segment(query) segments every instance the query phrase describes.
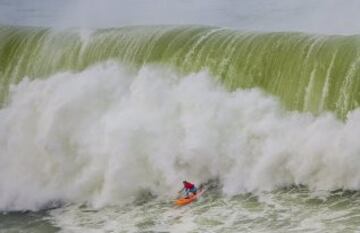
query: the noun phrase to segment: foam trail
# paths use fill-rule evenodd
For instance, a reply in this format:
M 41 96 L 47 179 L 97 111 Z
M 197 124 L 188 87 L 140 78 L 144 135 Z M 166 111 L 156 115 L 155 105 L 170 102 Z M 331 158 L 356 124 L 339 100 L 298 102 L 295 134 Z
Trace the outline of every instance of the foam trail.
M 0 210 L 38 209 L 55 200 L 89 204 L 95 207 L 130 202 L 143 190 L 149 190 L 160 198 L 168 199 L 176 192 L 182 179 L 186 178 L 197 183 L 204 182 L 217 176 L 223 184 L 223 193 L 231 194 L 269 190 L 294 184 L 304 184 L 315 190 L 360 189 L 359 146 L 357 140 L 360 130 L 360 112 L 356 110 L 350 113 L 346 122 L 338 121 L 331 113 L 315 117 L 306 113 L 287 112 L 279 105 L 277 100 L 256 89 L 229 92 L 215 82 L 206 71 L 184 76 L 162 67 L 146 66 L 135 72 L 112 62 L 107 62 L 89 68 L 79 73 L 60 73 L 43 80 L 23 79 L 18 85 L 11 87 L 9 103 L 0 112 Z

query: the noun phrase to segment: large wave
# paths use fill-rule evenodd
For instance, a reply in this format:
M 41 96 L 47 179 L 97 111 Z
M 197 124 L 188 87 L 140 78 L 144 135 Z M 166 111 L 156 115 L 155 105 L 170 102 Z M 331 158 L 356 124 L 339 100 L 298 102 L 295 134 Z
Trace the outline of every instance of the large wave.
M 338 120 L 335 115 L 330 113 L 314 116 L 308 113 L 292 112 L 285 110 L 276 98 L 270 96 L 258 88 L 229 91 L 206 70 L 189 74 L 184 74 L 164 66 L 146 65 L 137 70 L 114 61 L 91 66 L 80 72 L 64 72 L 52 75 L 45 79 L 34 79 L 24 78 L 10 89 L 7 104 L 0 111 L 0 210 L 38 209 L 56 200 L 89 204 L 95 207 L 130 202 L 140 191 L 147 190 L 160 198 L 169 199 L 175 193 L 184 178 L 199 183 L 215 178 L 219 179 L 223 187 L 223 193 L 228 195 L 269 190 L 291 185 L 307 185 L 311 190 L 360 189 L 360 173 L 359 160 L 360 146 L 357 140 L 360 130 L 360 111 L 350 112 L 346 121 Z
M 239 32 L 222 28 L 198 26 L 168 26 L 128 27 L 87 31 L 79 30 L 56 31 L 43 28 L 1 26 L 0 31 L 0 74 L 1 98 L 3 102 L 7 98 L 9 85 L 20 81 L 25 76 L 32 78 L 45 78 L 59 71 L 81 71 L 96 63 L 113 59 L 137 69 L 146 64 L 162 64 L 187 74 L 207 69 L 215 79 L 220 80 L 229 90 L 258 87 L 270 94 L 279 97 L 283 105 L 290 110 L 309 111 L 317 114 L 328 111 L 336 113 L 338 117 L 345 119 L 348 112 L 358 107 L 360 99 L 358 77 L 360 70 L 359 48 L 360 43 L 359 36 L 331 36 L 281 32 L 275 33 Z

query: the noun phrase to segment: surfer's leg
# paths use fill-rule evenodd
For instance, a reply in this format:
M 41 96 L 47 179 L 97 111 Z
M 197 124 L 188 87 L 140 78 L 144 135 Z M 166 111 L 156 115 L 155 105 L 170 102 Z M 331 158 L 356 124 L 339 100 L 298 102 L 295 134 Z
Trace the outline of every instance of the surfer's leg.
M 189 189 L 185 189 L 185 194 L 188 198 L 190 190 Z

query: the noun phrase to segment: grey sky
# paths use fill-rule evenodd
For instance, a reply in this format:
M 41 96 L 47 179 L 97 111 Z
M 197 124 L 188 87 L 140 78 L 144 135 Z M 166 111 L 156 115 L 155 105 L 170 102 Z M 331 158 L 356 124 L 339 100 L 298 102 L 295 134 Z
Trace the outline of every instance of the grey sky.
M 222 26 L 245 30 L 276 31 L 299 31 L 321 33 L 360 33 L 360 13 L 360 1 L 356 0 L 238 0 L 61 0 L 0 0 L 0 24 L 7 24 L 64 27 L 84 27 L 88 28 L 107 27 L 117 27 L 125 25 L 164 24 L 198 24 Z

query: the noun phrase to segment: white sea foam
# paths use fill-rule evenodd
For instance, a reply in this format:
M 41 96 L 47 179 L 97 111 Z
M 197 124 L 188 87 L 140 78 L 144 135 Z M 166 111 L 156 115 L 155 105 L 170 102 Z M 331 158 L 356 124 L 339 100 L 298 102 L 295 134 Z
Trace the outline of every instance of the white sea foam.
M 346 122 L 338 121 L 331 113 L 316 117 L 306 113 L 290 112 L 283 110 L 278 101 L 256 89 L 228 92 L 205 71 L 185 76 L 161 67 L 146 66 L 136 72 L 114 63 L 108 62 L 90 68 L 80 73 L 60 73 L 43 80 L 33 80 L 25 79 L 12 88 L 7 106 L 0 110 L 0 210 L 38 209 L 51 201 L 58 200 L 80 203 L 85 202 L 96 208 L 108 205 L 125 203 L 133 200 L 140 191 L 147 190 L 164 199 L 174 195 L 184 179 L 200 183 L 217 176 L 223 185 L 223 192 L 230 195 L 246 192 L 257 192 L 295 184 L 304 184 L 315 190 L 331 190 L 339 188 L 360 189 L 360 145 L 357 137 L 360 132 L 360 112 L 356 110 L 349 114 Z

